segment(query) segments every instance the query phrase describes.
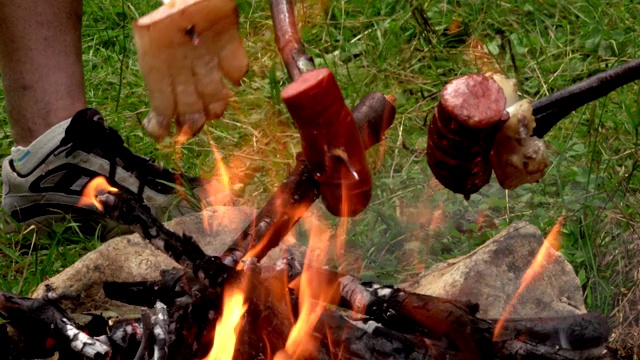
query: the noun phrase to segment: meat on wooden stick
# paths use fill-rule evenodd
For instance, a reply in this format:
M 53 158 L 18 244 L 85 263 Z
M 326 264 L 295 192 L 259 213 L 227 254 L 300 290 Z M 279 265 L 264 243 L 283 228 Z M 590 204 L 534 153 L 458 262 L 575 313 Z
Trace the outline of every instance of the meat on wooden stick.
M 232 243 L 222 255 L 223 261 L 229 265 L 234 266 L 251 250 L 251 256 L 261 260 L 272 249 L 277 246 L 320 195 L 319 184 L 315 178 L 311 169 L 302 156 L 298 156 L 294 169 L 258 213 L 255 218 Z M 378 93 L 372 93 L 365 96 L 352 110 L 364 148 L 368 149 L 383 140 L 386 130 L 392 125 L 395 115 L 394 99 Z

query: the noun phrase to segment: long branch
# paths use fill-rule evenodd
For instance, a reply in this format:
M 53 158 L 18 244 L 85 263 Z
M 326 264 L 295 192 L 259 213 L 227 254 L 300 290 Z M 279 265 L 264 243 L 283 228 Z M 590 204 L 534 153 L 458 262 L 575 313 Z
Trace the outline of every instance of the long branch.
M 546 134 L 561 120 L 577 109 L 593 101 L 603 97 L 615 90 L 630 83 L 640 79 L 640 59 L 636 59 L 616 68 L 595 75 L 567 88 L 538 100 L 532 103 L 533 114 L 536 119 L 536 126 L 533 131 L 533 135 L 541 138 Z
M 297 79 L 303 72 L 313 69 L 315 66 L 313 59 L 306 51 L 298 30 L 295 15 L 295 10 L 293 0 L 270 0 L 271 11 L 275 34 L 276 45 L 290 77 L 293 80 Z

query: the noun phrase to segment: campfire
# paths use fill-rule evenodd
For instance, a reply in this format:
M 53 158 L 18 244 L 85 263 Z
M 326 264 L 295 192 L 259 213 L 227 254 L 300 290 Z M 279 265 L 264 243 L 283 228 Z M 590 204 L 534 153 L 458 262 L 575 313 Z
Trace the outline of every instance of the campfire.
M 96 207 L 112 220 L 131 227 L 155 247 L 175 260 L 182 267 L 163 270 L 158 281 L 104 283 L 104 292 L 108 298 L 141 307 L 140 317 L 110 321 L 96 313 L 88 323 L 80 325 L 57 303 L 67 295 L 52 290 L 39 299 L 0 293 L 0 311 L 10 325 L 0 336 L 0 342 L 12 357 L 43 358 L 57 353 L 60 359 L 277 359 L 514 359 L 519 358 L 574 359 L 605 359 L 610 331 L 606 317 L 596 313 L 550 318 L 512 318 L 509 306 L 499 319 L 478 318 L 479 304 L 413 293 L 399 287 L 379 285 L 334 270 L 326 265 L 333 229 L 312 216 L 302 217 L 319 197 L 330 213 L 340 217 L 352 216 L 366 209 L 371 193 L 371 177 L 366 164 L 365 151 L 383 140 L 395 117 L 395 97 L 378 93 L 367 94 L 352 110 L 347 109 L 336 80 L 328 69 L 316 69 L 297 32 L 292 0 L 270 0 L 278 48 L 293 82 L 282 93 L 283 101 L 299 127 L 304 146 L 290 174 L 248 225 L 221 255 L 209 256 L 189 234 L 177 234 L 164 226 L 137 195 L 111 185 L 103 178 L 95 178 L 85 189 L 82 205 Z M 534 136 L 542 137 L 557 121 L 592 98 L 576 96 L 591 81 L 536 102 L 518 105 L 512 114 L 504 109 L 517 104 L 507 102 L 499 81 L 481 74 L 453 80 L 445 89 L 429 131 L 428 161 L 443 184 L 467 197 L 480 188 L 491 174 L 491 151 L 495 141 L 522 143 L 516 137 L 500 132 L 510 120 L 525 118 L 535 122 Z M 511 302 L 515 304 L 521 291 L 558 256 L 562 219 L 551 230 Z M 284 252 L 275 266 L 260 264 L 267 254 L 277 247 L 298 222 L 306 229 L 310 239 L 305 258 L 296 258 L 292 252 Z M 483 113 L 457 108 L 456 87 L 469 80 L 492 97 Z M 157 107 L 145 123 L 161 138 L 167 135 L 166 119 L 172 110 Z M 476 136 L 481 140 L 453 150 L 449 138 L 465 139 Z M 185 124 L 193 134 L 213 109 Z M 530 138 L 532 126 L 524 121 L 524 137 Z M 537 172 L 525 181 L 540 179 Z M 210 100 L 214 105 L 227 98 Z M 190 36 L 197 39 L 197 27 Z M 139 46 L 152 46 L 148 40 Z M 163 76 L 149 75 L 158 81 Z M 171 95 L 158 92 L 159 98 Z

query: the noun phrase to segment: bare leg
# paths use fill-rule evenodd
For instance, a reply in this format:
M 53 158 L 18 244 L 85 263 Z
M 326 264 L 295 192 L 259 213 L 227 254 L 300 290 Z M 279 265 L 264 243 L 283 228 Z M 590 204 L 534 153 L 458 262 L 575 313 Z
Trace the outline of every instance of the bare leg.
M 17 146 L 27 146 L 54 125 L 72 116 L 79 110 L 86 107 L 81 52 L 81 34 L 82 0 L 0 0 L 0 69 L 5 97 L 5 101 L 14 141 Z

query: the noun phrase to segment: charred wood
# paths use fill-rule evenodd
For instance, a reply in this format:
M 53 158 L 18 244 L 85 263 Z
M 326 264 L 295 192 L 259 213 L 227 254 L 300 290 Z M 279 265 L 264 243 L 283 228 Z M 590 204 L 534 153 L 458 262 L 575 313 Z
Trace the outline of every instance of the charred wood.
M 6 344 L 0 345 L 5 350 L 13 350 L 8 353 L 3 353 L 11 358 L 35 358 L 53 354 L 56 350 L 70 354 L 80 355 L 89 359 L 108 359 L 111 353 L 110 347 L 81 331 L 68 314 L 55 300 L 52 296 L 46 295 L 41 298 L 31 298 L 18 296 L 4 292 L 0 292 L 0 313 L 4 319 L 9 321 L 10 326 L 17 331 L 20 342 L 13 346 Z M 11 337 L 7 336 L 4 340 L 9 342 Z M 8 335 L 8 330 L 4 333 Z
M 496 344 L 496 357 L 501 359 L 516 360 L 533 360 L 538 359 L 561 360 L 584 360 L 607 359 L 608 355 L 607 351 L 604 346 L 597 347 L 592 349 L 576 350 L 537 344 L 537 343 L 529 341 L 511 340 Z
M 97 199 L 103 206 L 105 215 L 121 224 L 129 226 L 158 249 L 166 254 L 182 266 L 192 271 L 200 280 L 205 280 L 210 284 L 222 284 L 227 274 L 228 267 L 222 264 L 219 257 L 207 255 L 194 238 L 187 234 L 178 234 L 166 228 L 158 219 L 153 216 L 149 207 L 140 198 L 125 191 L 117 191 L 115 192 L 103 192 L 97 195 Z
M 143 334 L 138 351 L 135 356 L 134 360 L 145 360 L 150 347 L 153 340 L 153 331 L 152 316 L 150 312 L 146 309 L 142 309 L 140 314 L 141 318 Z
M 539 318 L 511 319 L 507 320 L 498 335 L 494 337 L 494 341 L 498 341 L 525 338 L 530 342 L 551 347 L 558 347 L 566 349 L 581 350 L 586 350 L 596 348 L 606 343 L 609 337 L 611 330 L 607 320 L 604 316 L 598 313 L 589 313 L 581 315 L 577 315 L 549 318 Z
M 341 284 L 336 288 L 339 293 L 339 306 L 365 316 L 385 329 L 408 335 L 417 336 L 436 342 L 444 342 L 454 344 L 458 355 L 467 358 L 493 358 L 493 356 L 506 356 L 505 348 L 518 349 L 519 354 L 529 354 L 530 347 L 525 344 L 509 342 L 521 339 L 553 349 L 569 350 L 569 355 L 603 347 L 610 335 L 610 328 L 605 317 L 597 313 L 552 318 L 510 319 L 506 321 L 498 336 L 494 336 L 496 320 L 479 319 L 475 316 L 479 309 L 477 304 L 451 300 L 409 292 L 403 289 L 391 286 L 384 286 L 362 280 L 326 269 L 317 269 L 305 268 L 305 270 L 320 273 L 317 277 Z M 294 281 L 291 285 L 295 294 L 299 291 Z
M 507 320 L 501 333 L 492 339 L 496 322 L 476 318 L 477 305 L 410 293 L 402 289 L 374 284 L 324 269 L 309 269 L 305 271 L 322 271 L 325 279 L 339 282 L 339 308 L 327 306 L 314 329 L 313 336 L 319 343 L 317 359 L 475 359 L 520 359 L 524 358 L 571 359 L 602 359 L 609 330 L 606 320 L 597 313 L 549 319 L 521 319 Z M 174 269 L 163 273 L 163 279 L 155 282 L 130 284 L 134 288 L 154 288 L 156 292 L 149 290 L 136 293 L 151 297 L 138 300 L 137 304 L 150 304 L 155 300 L 155 315 L 144 319 L 121 320 L 111 325 L 105 335 L 113 349 L 113 355 L 125 359 L 134 359 L 136 352 L 159 359 L 199 359 L 205 357 L 212 345 L 214 329 L 222 299 L 222 289 L 211 289 L 186 269 Z M 252 261 L 244 263 L 244 269 L 227 278 L 228 282 L 245 281 L 247 309 L 237 345 L 235 359 L 288 358 L 274 355 L 284 348 L 289 334 L 297 316 L 297 299 L 295 283 L 288 287 L 289 268 L 284 266 L 264 269 Z M 49 351 L 68 348 L 78 339 L 76 331 L 61 331 L 66 342 L 56 341 Z M 56 324 L 67 323 L 69 317 L 57 314 L 52 320 L 48 310 L 30 313 L 31 317 L 42 315 Z M 48 307 L 56 308 L 55 300 L 22 298 L 21 307 L 47 300 Z M 107 295 L 112 296 L 124 293 L 128 284 L 111 285 Z M 168 301 L 166 309 L 157 299 Z

